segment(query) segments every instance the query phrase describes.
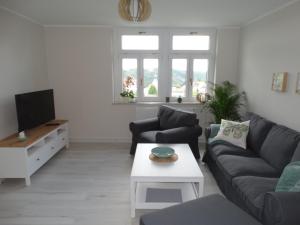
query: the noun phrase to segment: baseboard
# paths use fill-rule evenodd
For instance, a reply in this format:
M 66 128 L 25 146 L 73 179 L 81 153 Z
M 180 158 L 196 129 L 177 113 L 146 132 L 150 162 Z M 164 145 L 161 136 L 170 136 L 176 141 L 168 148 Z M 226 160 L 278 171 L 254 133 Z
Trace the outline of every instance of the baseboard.
M 70 137 L 70 142 L 73 143 L 127 143 L 131 143 L 131 138 L 74 138 Z M 205 139 L 201 137 L 199 139 L 199 143 L 201 146 L 205 144 Z
M 129 138 L 74 138 L 70 137 L 70 142 L 73 143 L 131 143 L 131 139 Z

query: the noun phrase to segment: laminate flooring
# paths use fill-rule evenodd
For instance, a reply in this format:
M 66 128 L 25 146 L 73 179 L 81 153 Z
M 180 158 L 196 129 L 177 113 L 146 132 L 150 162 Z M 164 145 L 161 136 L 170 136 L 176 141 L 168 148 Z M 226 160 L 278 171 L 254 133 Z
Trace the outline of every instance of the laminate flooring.
M 32 176 L 32 186 L 26 187 L 23 179 L 5 179 L 0 186 L 0 225 L 138 225 L 140 215 L 151 211 L 138 210 L 135 218 L 131 220 L 130 213 L 129 180 L 133 158 L 128 154 L 129 150 L 129 144 L 80 144 L 72 144 L 68 150 L 62 150 Z M 204 188 L 205 195 L 220 192 L 210 172 L 204 165 L 200 164 L 201 169 L 205 177 Z

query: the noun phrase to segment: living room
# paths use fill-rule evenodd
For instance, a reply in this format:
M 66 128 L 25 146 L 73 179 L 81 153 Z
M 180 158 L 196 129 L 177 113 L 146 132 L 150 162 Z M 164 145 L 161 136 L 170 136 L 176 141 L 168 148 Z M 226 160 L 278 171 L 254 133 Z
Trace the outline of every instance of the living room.
M 135 156 L 129 154 L 133 138 L 129 123 L 156 117 L 162 105 L 195 113 L 198 126 L 202 128 L 202 133 L 199 137 L 196 149 L 200 149 L 200 159 L 193 159 L 201 170 L 204 179 L 203 196 L 222 195 L 235 204 L 229 206 L 241 213 L 241 221 L 254 220 L 253 224 L 275 224 L 273 218 L 280 214 L 273 210 L 267 218 L 236 203 L 226 182 L 219 182 L 213 157 L 203 162 L 206 141 L 205 129 L 215 122 L 213 115 L 203 108 L 214 86 L 227 81 L 236 86 L 239 92 L 246 92 L 247 102 L 242 110 L 253 112 L 269 121 L 287 127 L 296 132 L 300 131 L 299 111 L 300 73 L 298 56 L 300 52 L 299 40 L 300 2 L 292 0 L 240 1 L 203 0 L 199 1 L 142 1 L 148 10 L 143 21 L 128 21 L 124 15 L 120 4 L 128 1 L 89 0 L 81 1 L 64 0 L 60 1 L 42 0 L 0 0 L 0 140 L 22 131 L 18 122 L 15 95 L 44 90 L 53 90 L 55 109 L 55 118 L 68 121 L 50 128 L 65 133 L 63 145 L 67 147 L 51 156 L 50 160 L 29 176 L 6 175 L 7 171 L 1 171 L 0 200 L 0 224 L 140 224 L 140 217 L 163 211 L 137 209 L 132 218 L 130 192 L 130 176 Z M 134 98 L 121 97 L 126 66 L 134 78 L 133 92 Z M 278 224 L 287 225 L 300 224 L 299 216 L 287 214 Z M 144 77 L 147 61 L 149 68 L 158 70 L 157 75 L 148 86 Z M 183 84 L 179 88 L 171 75 L 176 69 L 184 71 Z M 291 211 L 300 204 L 299 194 L 293 192 L 294 201 L 286 211 Z M 284 76 L 282 90 L 275 90 L 274 83 L 277 76 Z M 193 70 L 198 70 L 206 75 L 197 82 Z M 194 94 L 197 85 L 204 89 L 204 95 Z M 176 45 L 176 37 L 187 37 L 180 42 Z M 290 152 L 281 157 L 289 156 L 289 163 L 294 155 Z M 12 161 L 9 166 L 19 165 L 21 161 Z M 294 133 L 283 140 L 294 137 L 297 141 L 298 136 Z M 207 218 L 205 224 L 228 224 L 224 223 L 212 223 Z M 157 219 L 156 224 L 168 224 Z M 203 224 L 199 221 L 185 224 Z M 279 178 L 282 173 L 271 176 Z M 258 118 L 249 116 L 250 121 Z M 1 162 L 9 160 L 0 157 Z M 280 162 L 279 170 L 284 171 Z M 194 37 L 201 37 L 198 42 Z M 180 162 L 180 156 L 175 163 Z M 143 221 L 147 225 L 152 223 Z

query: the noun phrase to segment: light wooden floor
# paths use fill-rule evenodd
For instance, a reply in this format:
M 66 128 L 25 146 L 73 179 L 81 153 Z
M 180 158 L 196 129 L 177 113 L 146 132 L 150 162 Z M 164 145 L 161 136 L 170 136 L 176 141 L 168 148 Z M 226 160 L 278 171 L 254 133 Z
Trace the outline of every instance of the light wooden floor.
M 63 150 L 53 158 L 34 175 L 32 177 L 32 185 L 25 188 L 23 179 L 6 179 L 0 186 L 0 225 L 107 225 L 138 225 L 139 216 L 147 211 L 138 211 L 136 219 L 130 219 L 129 182 L 129 178 L 133 159 L 129 155 L 129 146 L 117 144 L 72 144 L 69 150 Z M 202 165 L 200 166 L 205 177 L 205 195 L 213 193 L 219 192 L 214 180 L 207 168 Z

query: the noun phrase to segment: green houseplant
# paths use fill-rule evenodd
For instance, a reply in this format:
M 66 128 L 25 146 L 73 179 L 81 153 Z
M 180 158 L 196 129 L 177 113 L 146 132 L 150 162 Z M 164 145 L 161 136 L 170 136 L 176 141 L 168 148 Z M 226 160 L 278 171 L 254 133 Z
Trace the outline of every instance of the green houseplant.
M 233 120 L 233 121 L 237 121 L 241 120 L 239 112 L 241 106 L 243 106 L 242 99 L 242 98 L 246 96 L 244 92 L 240 93 L 235 85 L 229 82 L 230 81 L 226 81 L 221 84 L 217 84 L 213 86 L 212 90 L 212 94 L 213 94 L 210 98 L 204 105 L 204 109 L 209 111 L 214 115 L 215 123 L 220 124 L 222 119 Z

